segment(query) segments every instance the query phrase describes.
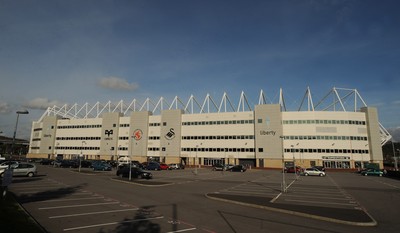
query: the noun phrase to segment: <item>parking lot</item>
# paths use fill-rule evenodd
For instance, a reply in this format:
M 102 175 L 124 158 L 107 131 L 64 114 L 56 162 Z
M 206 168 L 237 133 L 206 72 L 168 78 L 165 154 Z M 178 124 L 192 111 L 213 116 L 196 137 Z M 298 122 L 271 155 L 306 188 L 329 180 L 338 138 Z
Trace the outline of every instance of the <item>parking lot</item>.
M 321 232 L 329 223 L 336 232 L 375 232 L 400 226 L 392 215 L 400 213 L 390 205 L 400 200 L 400 182 L 382 177 L 363 177 L 353 173 L 330 173 L 325 177 L 309 177 L 301 176 L 296 178 L 294 174 L 285 174 L 285 181 L 288 186 L 287 192 L 281 193 L 282 172 L 274 170 L 249 170 L 245 173 L 220 171 L 212 171 L 206 168 L 165 171 L 154 171 L 154 180 L 134 180 L 122 179 L 115 176 L 115 171 L 107 172 L 93 172 L 83 169 L 80 173 L 75 169 L 57 168 L 39 165 L 39 177 L 15 177 L 10 188 L 24 208 L 49 232 L 264 232 L 275 227 L 281 232 L 289 232 L 299 227 L 306 228 L 311 232 Z M 271 227 L 266 225 L 273 218 L 282 219 L 290 218 L 292 222 L 297 222 L 296 227 L 276 221 Z M 258 216 L 270 216 L 267 220 Z M 307 225 L 313 223 L 311 231 Z M 384 200 L 388 194 L 391 200 Z M 232 219 L 240 219 L 240 223 Z

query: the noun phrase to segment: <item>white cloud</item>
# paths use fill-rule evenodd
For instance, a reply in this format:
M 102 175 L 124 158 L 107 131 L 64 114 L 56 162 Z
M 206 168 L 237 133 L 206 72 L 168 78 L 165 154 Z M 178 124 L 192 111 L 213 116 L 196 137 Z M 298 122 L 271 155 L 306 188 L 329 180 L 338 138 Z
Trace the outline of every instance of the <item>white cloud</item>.
M 103 78 L 99 81 L 99 85 L 104 88 L 118 90 L 123 90 L 128 91 L 135 90 L 139 87 L 137 83 L 130 83 L 127 81 L 121 78 L 117 77 L 105 77 L 107 78 Z
M 11 111 L 11 109 L 9 105 L 7 104 L 9 103 L 4 102 L 0 102 L 0 113 L 10 113 Z
M 42 109 L 44 110 L 48 108 L 49 107 L 53 107 L 54 105 L 59 106 L 59 107 L 64 105 L 65 103 L 60 102 L 55 100 L 51 101 L 46 98 L 42 98 L 38 97 L 27 102 L 23 105 L 24 107 L 34 109 Z

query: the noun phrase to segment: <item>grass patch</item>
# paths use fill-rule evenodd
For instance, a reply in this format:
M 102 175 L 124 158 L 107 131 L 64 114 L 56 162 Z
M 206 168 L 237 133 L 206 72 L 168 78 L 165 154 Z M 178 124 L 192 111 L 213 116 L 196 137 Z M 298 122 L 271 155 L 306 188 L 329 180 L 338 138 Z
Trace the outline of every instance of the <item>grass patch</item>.
M 1 232 L 14 233 L 24 232 L 37 233 L 42 233 L 46 232 L 30 217 L 18 203 L 10 192 L 7 192 L 6 198 L 0 198 L 0 220 Z

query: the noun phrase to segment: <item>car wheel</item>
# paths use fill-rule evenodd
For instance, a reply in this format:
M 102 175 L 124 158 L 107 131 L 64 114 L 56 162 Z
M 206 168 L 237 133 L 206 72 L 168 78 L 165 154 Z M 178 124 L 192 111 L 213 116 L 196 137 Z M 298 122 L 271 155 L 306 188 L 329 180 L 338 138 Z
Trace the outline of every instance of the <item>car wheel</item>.
M 310 174 L 306 173 L 305 172 L 305 176 L 308 176 Z
M 31 172 L 26 175 L 29 177 L 33 177 L 34 174 Z
M 364 176 L 367 176 L 369 174 L 365 173 Z
M 323 177 L 321 176 L 323 176 L 322 172 L 319 176 Z
M 0 177 L 3 178 L 4 177 L 4 173 L 1 173 Z
M 379 176 L 382 176 L 382 174 L 379 174 Z

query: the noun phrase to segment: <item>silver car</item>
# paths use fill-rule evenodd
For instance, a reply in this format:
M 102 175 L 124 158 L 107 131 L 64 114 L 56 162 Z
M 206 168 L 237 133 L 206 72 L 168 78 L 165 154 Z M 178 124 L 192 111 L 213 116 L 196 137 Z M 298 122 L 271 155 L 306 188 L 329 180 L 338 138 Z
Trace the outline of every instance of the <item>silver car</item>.
M 324 176 L 327 174 L 323 171 L 321 171 L 316 168 L 307 168 L 305 169 L 304 170 L 304 175 L 307 176 Z
M 32 177 L 36 175 L 37 175 L 37 168 L 35 164 L 29 163 L 19 163 L 17 164 L 13 164 L 12 163 L 11 168 L 13 171 L 13 176 L 25 176 Z M 0 176 L 3 177 L 5 170 L 6 169 L 1 169 L 0 172 Z

